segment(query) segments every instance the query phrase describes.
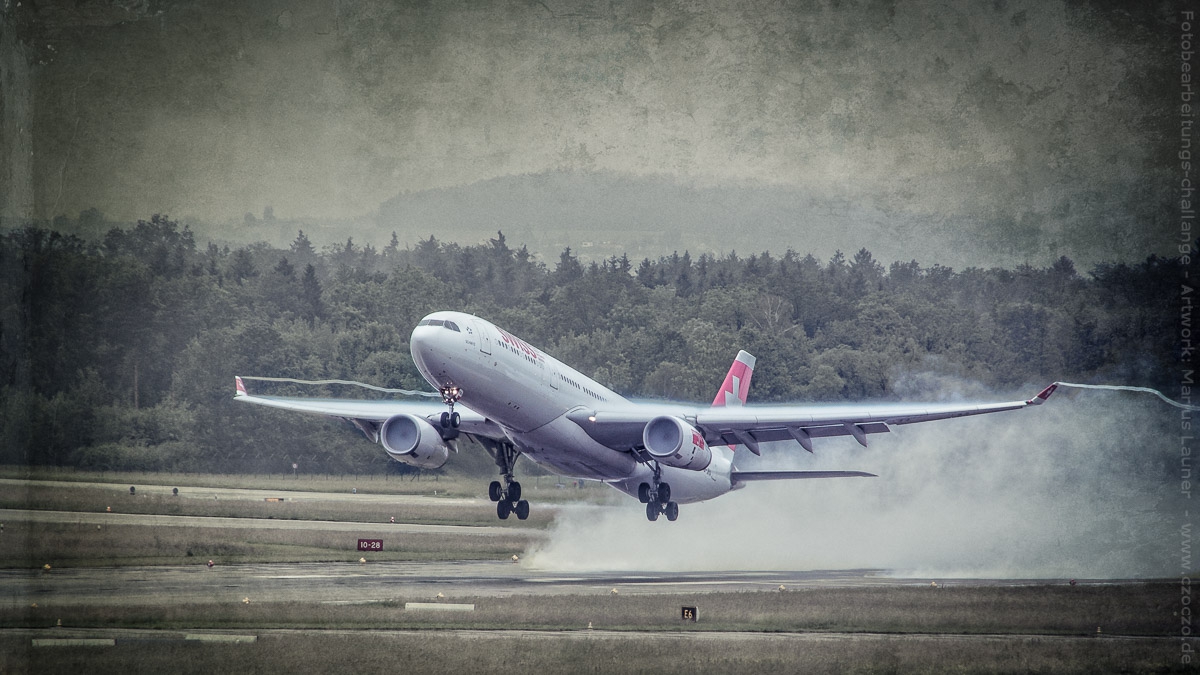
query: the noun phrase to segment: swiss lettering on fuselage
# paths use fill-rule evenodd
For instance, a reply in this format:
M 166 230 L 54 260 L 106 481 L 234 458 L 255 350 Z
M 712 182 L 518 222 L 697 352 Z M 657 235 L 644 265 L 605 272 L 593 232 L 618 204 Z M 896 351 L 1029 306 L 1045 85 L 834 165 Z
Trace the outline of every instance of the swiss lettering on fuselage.
M 519 338 L 498 327 L 495 328 L 501 335 L 504 342 L 519 350 L 531 358 L 536 360 L 540 360 L 544 358 L 540 351 L 530 345 Z

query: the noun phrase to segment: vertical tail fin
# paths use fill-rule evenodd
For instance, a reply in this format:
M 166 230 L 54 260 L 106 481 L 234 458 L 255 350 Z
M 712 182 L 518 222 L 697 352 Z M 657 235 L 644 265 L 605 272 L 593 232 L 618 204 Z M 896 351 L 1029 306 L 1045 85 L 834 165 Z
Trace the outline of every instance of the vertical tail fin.
M 719 391 L 713 401 L 713 406 L 739 406 L 746 403 L 749 388 L 756 360 L 754 356 L 743 350 L 738 353 L 730 368 Z

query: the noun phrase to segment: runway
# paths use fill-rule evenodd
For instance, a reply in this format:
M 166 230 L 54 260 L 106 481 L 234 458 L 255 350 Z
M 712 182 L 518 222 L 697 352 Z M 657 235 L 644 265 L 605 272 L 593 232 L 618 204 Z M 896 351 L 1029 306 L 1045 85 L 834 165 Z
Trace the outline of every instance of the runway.
M 704 641 L 729 644 L 782 642 L 799 644 L 817 642 L 852 642 L 860 644 L 869 640 L 917 642 L 953 641 L 963 643 L 998 642 L 1026 646 L 1032 637 L 1024 634 L 890 633 L 848 632 L 777 632 L 773 633 L 738 631 L 672 631 L 640 632 L 584 629 L 542 630 L 507 629 L 466 629 L 438 628 L 437 635 L 441 638 L 466 638 L 471 640 L 506 642 L 519 640 L 533 647 L 542 642 L 579 641 L 617 641 L 648 640 L 669 644 Z M 184 631 L 112 628 L 91 628 L 25 629 L 0 629 L 0 635 L 41 641 L 40 648 L 57 646 L 49 643 L 88 640 L 112 643 L 91 645 L 120 647 L 126 644 L 217 643 L 242 644 L 289 636 L 299 636 L 318 639 L 342 636 L 363 636 L 380 640 L 393 639 L 410 640 L 417 636 L 428 637 L 428 632 L 420 630 L 375 628 L 367 630 L 341 629 L 288 629 L 274 628 L 247 630 L 191 629 Z M 1083 635 L 1038 635 L 1036 639 L 1051 645 L 1072 643 L 1093 644 L 1106 641 L 1168 643 L 1179 640 L 1172 637 Z
M 141 605 L 239 602 L 246 597 L 259 602 L 310 602 L 351 604 L 431 597 L 492 597 L 585 594 L 654 594 L 776 590 L 781 586 L 788 588 L 930 585 L 931 579 L 899 579 L 884 570 L 651 572 L 621 571 L 580 573 L 534 568 L 525 560 L 514 563 L 506 558 L 481 561 L 380 561 L 365 553 L 366 562 L 219 564 L 209 569 L 200 558 L 195 564 L 168 566 L 84 567 L 0 570 L 0 606 Z M 495 525 L 454 525 L 356 522 L 9 509 L 0 509 L 0 522 L 57 523 L 107 526 L 128 525 L 175 528 L 269 529 L 343 532 L 360 536 L 435 535 L 449 538 L 476 537 L 519 537 L 533 544 L 550 535 L 546 530 Z M 314 493 L 190 487 L 180 494 L 222 499 L 286 495 L 290 499 L 377 499 L 445 504 L 453 500 L 426 496 Z M 937 580 L 938 584 L 971 586 L 1058 583 L 1062 580 Z M 169 486 L 149 487 L 140 490 L 170 492 Z M 0 487 L 15 482 L 0 480 Z
M 237 517 L 0 509 L 0 522 L 32 524 L 9 528 L 9 536 L 36 537 L 42 533 L 116 533 L 105 545 L 122 548 L 130 531 L 143 539 L 173 536 L 209 541 L 305 539 L 305 531 L 335 532 L 409 543 L 432 540 L 434 552 L 447 542 L 473 542 L 488 560 L 381 560 L 363 552 L 364 562 L 207 564 L 201 555 L 190 565 L 0 569 L 0 609 L 23 626 L 0 630 L 0 670 L 20 672 L 86 655 L 97 670 L 171 669 L 179 649 L 218 672 L 236 668 L 330 669 L 347 666 L 347 654 L 367 654 L 380 663 L 435 663 L 450 657 L 448 672 L 499 667 L 507 649 L 534 656 L 542 673 L 563 666 L 562 656 L 586 652 L 615 663 L 631 657 L 664 673 L 681 664 L 677 654 L 689 655 L 688 673 L 728 661 L 778 664 L 780 670 L 836 670 L 885 658 L 914 670 L 992 661 L 1017 669 L 1058 662 L 1062 655 L 1100 669 L 1117 662 L 1144 666 L 1167 662 L 1178 638 L 1153 637 L 1154 619 L 1112 618 L 1115 629 L 1133 624 L 1133 632 L 1094 632 L 1067 614 L 1040 620 L 1046 609 L 1036 597 L 1071 593 L 1063 579 L 905 579 L 883 569 L 784 571 L 571 571 L 536 566 L 538 545 L 555 530 L 513 527 L 481 519 L 476 526 Z M 187 488 L 188 498 L 222 500 L 284 496 L 289 501 L 337 499 L 439 504 L 449 501 L 437 497 Z M 1006 608 L 1010 623 L 990 621 L 991 615 L 960 617 L 959 597 L 992 608 L 993 589 L 947 594 L 923 591 L 935 580 L 940 588 L 1053 585 L 1063 590 L 1012 589 L 1001 596 L 1019 606 Z M 1093 611 L 1105 597 L 1130 597 L 1129 588 L 1091 591 L 1077 599 Z M 679 631 L 679 610 L 693 604 L 702 609 L 704 623 Z M 404 607 L 408 603 L 472 605 L 476 611 L 452 613 Z M 1160 586 L 1131 596 L 1153 600 L 1176 589 Z M 846 592 L 778 593 L 783 590 L 850 589 Z M 139 488 L 138 494 L 170 493 L 170 487 Z M 503 549 L 531 552 L 514 563 Z M 1119 579 L 1079 583 L 1083 585 L 1123 585 Z M 286 536 L 246 530 L 294 530 Z M 131 628 L 109 628 L 114 615 Z
M 670 573 L 666 572 L 569 574 L 531 568 L 511 561 L 425 562 L 289 563 L 205 566 L 202 562 L 186 566 L 54 569 L 48 572 L 37 570 L 0 570 L 0 603 L 10 606 L 122 605 L 174 603 L 228 603 L 248 598 L 258 602 L 313 602 L 343 604 L 361 604 L 444 595 L 448 601 L 456 597 L 491 597 L 588 594 L 653 594 L 758 591 L 799 588 L 928 585 L 930 580 L 895 578 L 880 570 Z M 985 586 L 1045 583 L 1028 580 L 963 580 L 939 580 L 940 585 Z

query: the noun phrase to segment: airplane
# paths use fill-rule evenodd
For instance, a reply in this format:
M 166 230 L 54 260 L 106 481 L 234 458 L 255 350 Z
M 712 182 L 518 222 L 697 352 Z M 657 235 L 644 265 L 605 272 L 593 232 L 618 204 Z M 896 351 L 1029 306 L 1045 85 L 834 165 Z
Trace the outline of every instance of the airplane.
M 502 481 L 492 481 L 488 490 L 500 519 L 528 519 L 529 507 L 513 469 L 520 455 L 557 474 L 572 478 L 601 481 L 645 504 L 649 521 L 678 519 L 679 505 L 714 499 L 754 481 L 877 476 L 861 471 L 781 471 L 738 470 L 738 458 L 746 451 L 759 456 L 763 442 L 790 441 L 812 454 L 816 439 L 848 435 L 866 447 L 869 435 L 888 432 L 894 426 L 1027 408 L 1044 403 L 1058 386 L 1052 383 L 1031 399 L 987 404 L 876 403 L 827 406 L 797 405 L 745 406 L 756 359 L 745 351 L 738 352 L 711 406 L 652 401 L 630 401 L 487 320 L 462 312 L 438 311 L 425 316 L 411 332 L 410 353 L 423 378 L 441 394 L 441 404 L 431 401 L 325 399 L 250 395 L 241 377 L 235 377 L 236 401 L 347 420 L 393 459 L 423 469 L 443 467 L 460 434 L 470 436 L 489 453 L 499 468 Z

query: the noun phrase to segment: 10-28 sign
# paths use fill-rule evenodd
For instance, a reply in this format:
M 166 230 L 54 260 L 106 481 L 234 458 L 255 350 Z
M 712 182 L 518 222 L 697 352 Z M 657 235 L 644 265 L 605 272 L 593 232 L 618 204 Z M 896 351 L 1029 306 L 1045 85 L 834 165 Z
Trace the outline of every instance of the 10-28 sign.
M 383 539 L 358 539 L 358 551 L 383 551 Z

